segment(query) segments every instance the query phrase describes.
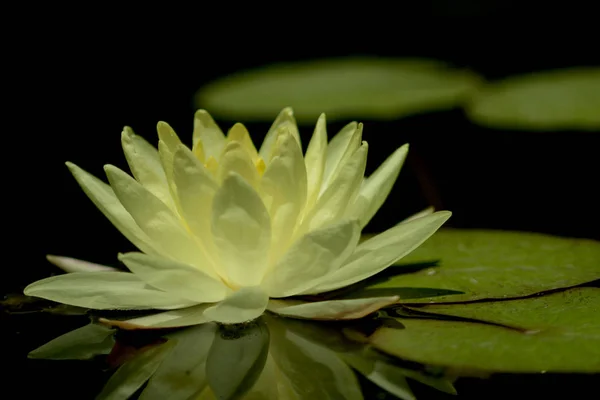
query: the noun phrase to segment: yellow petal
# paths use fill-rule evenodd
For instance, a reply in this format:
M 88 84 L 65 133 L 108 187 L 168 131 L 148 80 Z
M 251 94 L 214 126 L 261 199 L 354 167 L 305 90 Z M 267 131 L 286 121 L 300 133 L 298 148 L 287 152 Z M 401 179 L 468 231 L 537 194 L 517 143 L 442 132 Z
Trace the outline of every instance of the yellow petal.
M 77 272 L 55 276 L 34 282 L 25 288 L 24 293 L 28 296 L 34 296 L 65 304 L 94 309 L 119 309 L 123 310 L 132 309 L 173 309 L 191 306 L 195 303 L 178 296 L 148 287 L 146 283 L 132 273 L 107 271 L 97 272 Z
M 193 146 L 193 153 L 196 157 L 201 163 L 205 163 L 206 162 L 206 158 L 201 140 Z
M 368 223 L 382 205 L 389 194 L 397 178 L 408 153 L 409 146 L 406 144 L 398 149 L 390 156 L 380 166 L 370 177 L 366 179 L 360 190 L 358 198 L 363 198 L 357 202 L 352 206 L 349 215 L 360 219 L 362 228 Z
M 247 153 L 254 164 L 257 162 L 259 156 L 257 151 L 252 140 L 248 131 L 244 125 L 240 123 L 237 123 L 229 130 L 227 139 L 229 142 L 233 141 L 238 142 Z
M 380 272 L 415 249 L 436 232 L 451 215 L 449 211 L 442 211 L 400 224 L 362 243 L 357 247 L 355 252 L 342 267 L 328 276 L 320 283 L 314 287 L 303 292 L 303 294 L 314 294 L 341 288 L 360 281 Z
M 218 183 L 186 146 L 181 145 L 174 155 L 174 180 L 177 191 L 181 213 L 189 227 L 196 237 L 200 240 L 202 247 L 209 255 L 213 248 L 210 224 L 210 218 L 213 198 L 218 189 Z
M 286 248 L 296 225 L 298 217 L 306 202 L 307 182 L 306 171 L 300 146 L 290 132 L 279 135 L 274 151 L 274 155 L 263 175 L 260 185 L 260 193 L 268 209 L 272 222 L 272 233 L 273 241 L 271 247 L 276 254 L 270 255 L 276 259 Z
M 144 231 L 142 231 L 130 214 L 123 206 L 110 186 L 72 163 L 66 162 L 67 166 L 85 193 L 96 206 L 123 235 L 133 244 L 144 253 L 151 254 L 162 254 L 163 252 L 158 244 L 153 241 Z
M 272 269 L 266 277 L 263 286 L 268 292 L 270 297 L 286 297 L 295 295 L 315 285 L 325 276 L 338 269 L 343 262 L 353 253 L 360 237 L 360 229 L 357 221 L 346 221 L 318 230 L 309 233 L 294 243 L 288 251 Z
M 201 109 L 196 111 L 194 119 L 193 142 L 195 148 L 200 141 L 202 145 L 206 159 L 211 157 L 218 158 L 221 154 L 225 145 L 225 136 L 221 130 L 210 115 L 206 110 Z
M 174 154 L 178 148 L 182 144 L 179 138 L 173 129 L 165 122 L 159 122 L 157 125 L 157 129 L 159 137 L 159 146 L 158 144 L 159 155 L 169 186 L 171 196 L 177 204 L 176 195 L 176 191 L 173 179 L 173 160 Z
M 135 178 L 147 189 L 167 205 L 174 209 L 174 205 L 169 188 L 166 176 L 157 150 L 140 136 L 135 135 L 129 127 L 125 127 L 122 133 L 121 140 L 124 153 L 132 173 Z
M 318 120 L 312 137 L 308 145 L 305 157 L 305 162 L 307 174 L 307 193 L 306 210 L 310 210 L 316 203 L 321 187 L 325 167 L 327 148 L 327 138 L 325 114 L 321 114 Z
M 175 260 L 195 266 L 211 276 L 215 276 L 195 241 L 182 225 L 179 217 L 169 208 L 130 176 L 114 166 L 106 165 L 105 170 L 112 187 L 119 200 L 132 216 L 140 228 L 154 241 L 160 244 L 166 255 Z
M 240 286 L 251 286 L 256 285 L 261 281 L 267 267 L 268 255 L 271 239 L 270 217 L 259 196 L 255 191 L 243 178 L 236 174 L 231 174 L 224 182 L 222 186 L 215 196 L 213 204 L 211 223 L 214 240 L 220 260 L 220 264 L 230 282 Z
M 229 142 L 226 146 L 220 160 L 218 172 L 219 181 L 222 182 L 232 173 L 238 174 L 246 180 L 251 186 L 256 187 L 258 184 L 260 177 L 256 168 L 250 156 L 240 143 L 236 142 Z
M 391 296 L 387 297 L 365 298 L 341 300 L 335 300 L 316 302 L 309 302 L 278 300 L 270 300 L 268 310 L 287 317 L 316 320 L 349 320 L 362 318 L 384 307 L 395 303 L 399 300 L 399 296 Z
M 213 302 L 224 300 L 228 290 L 222 281 L 213 278 L 192 266 L 164 258 L 146 255 L 142 253 L 128 253 L 119 255 L 119 260 L 125 264 L 132 272 L 138 276 L 149 285 L 153 287 L 178 296 L 198 303 Z
M 302 232 L 306 231 L 311 231 L 331 222 L 338 220 L 345 214 L 348 204 L 353 201 L 360 188 L 364 174 L 368 149 L 368 145 L 365 141 L 363 144 L 341 168 L 336 177 L 321 195 L 312 211 L 306 216 L 303 222 Z
M 172 328 L 203 324 L 212 321 L 204 315 L 204 311 L 213 304 L 207 303 L 163 312 L 126 320 L 110 320 L 101 318 L 99 322 L 109 326 L 116 327 L 127 330 Z
M 173 154 L 176 150 L 182 143 L 181 141 L 171 126 L 165 122 L 160 121 L 157 125 L 157 130 L 160 141 L 164 142 L 169 150 L 170 150 Z
M 221 302 L 207 309 L 203 314 L 209 319 L 221 323 L 241 323 L 249 321 L 259 317 L 265 310 L 269 301 L 268 296 L 260 287 L 243 287 L 229 296 Z
M 426 208 L 421 211 L 410 216 L 400 222 L 401 223 L 405 223 L 422 217 L 430 215 L 435 211 L 434 207 L 431 206 Z
M 362 133 L 358 131 L 358 124 L 355 122 L 351 122 L 340 130 L 332 139 L 328 144 L 326 154 L 326 161 L 322 180 L 321 193 L 327 188 L 328 184 L 332 181 L 335 176 L 335 172 L 339 170 L 340 166 L 343 165 L 344 158 L 346 159 L 357 150 L 361 143 Z
M 300 138 L 295 118 L 294 118 L 292 109 L 289 106 L 281 111 L 270 128 L 264 139 L 259 152 L 260 157 L 268 164 L 271 159 L 273 151 L 277 138 L 279 130 L 282 128 L 288 129 L 300 145 L 301 143 Z
M 108 266 L 93 263 L 85 261 L 67 257 L 56 256 L 52 255 L 47 255 L 46 258 L 49 262 L 60 268 L 66 272 L 81 272 L 104 271 L 119 271 L 118 269 Z

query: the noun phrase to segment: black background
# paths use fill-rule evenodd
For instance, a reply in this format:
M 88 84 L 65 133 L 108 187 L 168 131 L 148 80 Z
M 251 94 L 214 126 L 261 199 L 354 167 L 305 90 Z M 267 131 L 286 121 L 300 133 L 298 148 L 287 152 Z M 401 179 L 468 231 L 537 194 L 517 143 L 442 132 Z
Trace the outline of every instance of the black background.
M 58 271 L 44 260 L 46 254 L 64 255 L 115 265 L 116 254 L 132 248 L 83 194 L 63 163 L 70 160 L 98 177 L 104 177 L 102 166 L 108 163 L 127 168 L 120 146 L 120 131 L 126 125 L 156 144 L 155 125 L 160 119 L 170 123 L 186 143 L 191 142 L 193 111 L 192 96 L 201 85 L 230 73 L 275 62 L 356 55 L 438 58 L 475 71 L 489 79 L 547 69 L 599 64 L 597 22 L 591 19 L 592 8 L 585 3 L 546 5 L 530 2 L 472 1 L 398 2 L 386 5 L 356 3 L 326 7 L 297 3 L 274 4 L 259 10 L 257 4 L 195 4 L 199 9 L 173 14 L 159 3 L 126 10 L 98 4 L 87 9 L 54 5 L 46 10 L 39 6 L 5 15 L 8 32 L 4 37 L 3 58 L 5 99 L 3 136 L 5 257 L 0 287 L 4 293 L 17 292 L 30 282 Z M 388 202 L 367 230 L 380 231 L 399 219 L 432 203 L 455 212 L 448 226 L 537 231 L 560 235 L 599 239 L 598 133 L 566 132 L 535 133 L 489 129 L 471 124 L 458 109 L 387 122 L 365 121 L 364 137 L 370 144 L 369 170 L 377 166 L 395 147 L 410 141 L 412 154 Z M 488 398 L 493 391 L 525 399 L 525 393 L 514 393 L 521 387 L 540 392 L 551 380 L 537 379 L 520 381 L 492 380 L 483 385 L 466 386 L 461 393 Z M 268 128 L 267 124 L 247 124 L 258 141 Z M 42 372 L 20 362 L 19 374 Z M 28 340 L 22 339 L 14 351 L 26 354 Z M 418 177 L 425 172 L 429 188 L 425 191 Z M 543 391 L 548 398 L 557 393 L 555 385 Z M 301 127 L 305 139 L 312 131 L 312 126 Z M 328 126 L 331 137 L 341 122 Z M 235 121 L 221 121 L 225 130 Z M 562 378 L 565 385 L 582 383 Z M 9 341 L 19 336 L 11 330 Z

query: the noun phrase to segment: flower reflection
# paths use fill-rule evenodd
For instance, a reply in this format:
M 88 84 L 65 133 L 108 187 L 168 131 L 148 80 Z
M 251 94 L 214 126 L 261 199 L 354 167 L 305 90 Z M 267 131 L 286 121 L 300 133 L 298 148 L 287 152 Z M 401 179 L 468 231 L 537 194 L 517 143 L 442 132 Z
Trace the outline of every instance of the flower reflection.
M 98 399 L 127 399 L 138 393 L 140 399 L 332 399 L 363 399 L 363 394 L 357 373 L 399 398 L 406 400 L 414 398 L 406 377 L 448 393 L 456 393 L 449 378 L 431 376 L 415 367 L 409 368 L 359 342 L 349 340 L 343 333 L 346 325 L 316 323 L 263 315 L 260 319 L 237 325 L 220 325 L 209 323 L 169 332 L 161 331 L 119 331 L 100 324 L 90 324 L 55 339 L 30 353 L 31 358 L 62 359 L 88 359 L 96 355 L 107 355 L 107 360 L 116 370 L 104 387 Z

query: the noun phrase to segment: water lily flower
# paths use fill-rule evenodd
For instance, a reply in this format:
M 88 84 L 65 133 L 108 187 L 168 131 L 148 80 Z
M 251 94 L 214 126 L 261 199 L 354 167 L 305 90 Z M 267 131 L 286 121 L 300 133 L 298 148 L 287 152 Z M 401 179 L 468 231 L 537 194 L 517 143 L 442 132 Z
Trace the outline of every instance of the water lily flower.
M 452 215 L 446 211 L 418 215 L 359 244 L 361 230 L 371 219 L 389 194 L 407 154 L 408 145 L 401 146 L 368 178 L 364 177 L 368 146 L 362 139 L 363 124 L 350 123 L 328 142 L 324 114 L 319 119 L 304 155 L 298 130 L 291 108 L 286 108 L 279 114 L 258 151 L 245 127 L 238 122 L 225 135 L 206 111 L 200 109 L 195 115 L 192 149 L 184 145 L 171 127 L 162 121 L 158 125 L 158 150 L 126 126 L 122 134 L 122 146 L 133 176 L 112 165 L 104 166 L 110 186 L 71 163 L 66 164 L 84 192 L 104 214 L 140 251 L 118 255 L 129 271 L 106 270 L 93 264 L 90 272 L 82 272 L 70 258 L 69 273 L 34 282 L 25 289 L 25 294 L 76 306 L 94 309 L 155 309 L 163 312 L 131 321 L 132 325 L 144 327 L 165 327 L 191 325 L 212 321 L 227 324 L 253 320 L 268 310 L 290 317 L 314 319 L 347 319 L 358 318 L 398 301 L 397 296 L 312 302 L 298 300 L 297 296 L 317 294 L 345 287 L 377 274 L 416 248 L 434 233 Z

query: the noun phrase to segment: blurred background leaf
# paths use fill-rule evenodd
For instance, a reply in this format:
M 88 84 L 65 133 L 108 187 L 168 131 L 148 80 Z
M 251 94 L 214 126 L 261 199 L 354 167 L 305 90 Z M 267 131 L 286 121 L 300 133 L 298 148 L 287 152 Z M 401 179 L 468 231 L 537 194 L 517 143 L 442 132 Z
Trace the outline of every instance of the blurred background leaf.
M 244 120 L 271 121 L 282 108 L 289 106 L 293 108 L 298 123 L 314 124 L 321 113 L 326 113 L 328 120 L 347 119 L 393 119 L 426 111 L 451 108 L 459 104 L 472 93 L 480 79 L 469 71 L 454 69 L 440 61 L 421 59 L 363 58 L 324 59 L 313 61 L 272 65 L 227 76 L 205 86 L 198 91 L 195 98 L 196 106 L 207 110 L 216 117 Z
M 540 131 L 570 129 L 597 131 L 600 127 L 600 68 L 571 68 L 513 76 L 484 85 L 473 97 L 466 108 L 468 115 L 477 123 L 500 128 L 513 128 Z

